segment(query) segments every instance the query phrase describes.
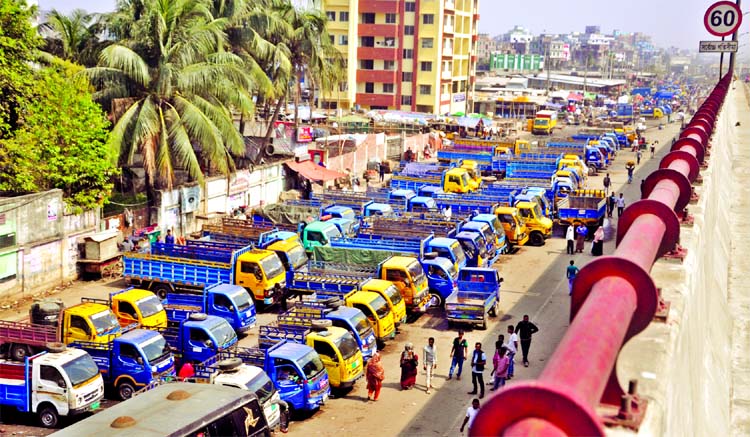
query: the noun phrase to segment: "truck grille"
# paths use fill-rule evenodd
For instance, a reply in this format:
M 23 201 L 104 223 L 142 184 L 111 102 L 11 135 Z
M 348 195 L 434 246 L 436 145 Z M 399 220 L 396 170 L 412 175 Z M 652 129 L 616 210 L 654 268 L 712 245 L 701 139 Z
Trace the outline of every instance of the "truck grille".
M 84 403 L 89 402 L 96 398 L 98 396 L 99 392 L 98 390 L 95 390 L 85 395 L 84 396 L 83 401 L 84 399 Z

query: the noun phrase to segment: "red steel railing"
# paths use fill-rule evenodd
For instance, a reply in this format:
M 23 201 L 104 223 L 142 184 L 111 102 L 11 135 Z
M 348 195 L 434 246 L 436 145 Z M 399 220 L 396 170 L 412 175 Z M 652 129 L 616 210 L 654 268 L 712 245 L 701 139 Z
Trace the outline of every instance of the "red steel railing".
M 627 208 L 618 222 L 616 250 L 612 256 L 599 257 L 582 268 L 575 282 L 571 302 L 571 325 L 537 380 L 520 383 L 506 388 L 487 402 L 480 411 L 471 429 L 471 436 L 502 435 L 511 436 L 604 435 L 604 424 L 595 410 L 598 404 L 618 405 L 631 404 L 632 398 L 623 392 L 614 370 L 619 351 L 628 340 L 646 328 L 655 315 L 659 301 L 658 292 L 649 272 L 655 260 L 675 248 L 679 238 L 680 223 L 676 213 L 681 213 L 688 204 L 692 193 L 692 182 L 696 179 L 709 147 L 709 140 L 731 79 L 728 73 L 716 86 L 674 143 L 670 152 L 660 162 L 660 168 L 646 178 L 641 199 Z

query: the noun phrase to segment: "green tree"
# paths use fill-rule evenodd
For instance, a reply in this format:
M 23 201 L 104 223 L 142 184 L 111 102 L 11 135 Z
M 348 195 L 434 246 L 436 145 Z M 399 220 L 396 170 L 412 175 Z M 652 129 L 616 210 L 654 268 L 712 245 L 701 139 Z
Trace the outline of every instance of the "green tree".
M 217 171 L 226 174 L 235 168 L 231 153 L 244 154 L 244 141 L 232 121 L 231 108 L 247 114 L 252 110 L 252 99 L 248 92 L 252 84 L 239 57 L 225 50 L 227 20 L 213 18 L 207 0 L 150 0 L 143 3 L 139 18 L 130 26 L 132 38 L 109 46 L 101 52 L 99 66 L 86 70 L 99 90 L 97 98 L 104 100 L 124 99 L 128 104 L 114 126 L 109 143 L 119 158 L 119 164 L 133 164 L 136 153 L 141 155 L 146 176 L 146 185 L 150 202 L 154 199 L 154 188 L 158 186 L 172 187 L 175 169 L 184 169 L 193 179 L 202 180 L 201 159 Z M 117 11 L 121 15 L 128 11 Z
M 96 65 L 98 54 L 106 44 L 100 40 L 98 35 L 104 30 L 97 14 L 90 14 L 83 10 L 77 9 L 66 15 L 54 9 L 47 15 L 47 21 L 40 26 L 40 32 L 44 34 L 47 42 L 45 51 L 57 56 L 85 66 L 92 66 Z
M 0 141 L 0 191 L 18 194 L 43 191 L 55 188 L 63 189 L 65 203 L 74 209 L 86 209 L 103 205 L 113 187 L 111 179 L 117 172 L 107 145 L 109 123 L 100 106 L 93 102 L 91 93 L 92 89 L 85 76 L 76 73 L 82 68 L 59 59 L 54 65 L 36 70 L 33 77 L 35 85 L 31 95 L 24 99 L 19 107 L 21 116 L 18 128 L 12 137 Z

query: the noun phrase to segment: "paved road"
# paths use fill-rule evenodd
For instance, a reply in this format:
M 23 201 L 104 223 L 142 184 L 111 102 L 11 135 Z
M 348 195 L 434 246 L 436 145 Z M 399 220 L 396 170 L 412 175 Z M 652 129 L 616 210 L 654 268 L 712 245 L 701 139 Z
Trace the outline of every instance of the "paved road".
M 456 331 L 449 329 L 440 311 L 435 310 L 401 329 L 402 333 L 382 351 L 386 375 L 379 402 L 368 402 L 364 379 L 343 398 L 333 399 L 312 417 L 292 424 L 289 433 L 296 435 L 348 435 L 365 430 L 383 435 L 457 435 L 466 407 L 473 397 L 466 393 L 471 390 L 470 370 L 466 367 L 461 381 L 447 381 L 450 345 Z M 565 254 L 565 240 L 558 237 L 549 239 L 544 247 L 523 247 L 515 254 L 502 257 L 496 266 L 504 278 L 499 316 L 490 323 L 487 330 L 469 330 L 466 336 L 471 346 L 477 341 L 482 342 L 489 358 L 494 351 L 494 342 L 510 323 L 515 325 L 525 313 L 541 329 L 532 342 L 529 368 L 516 365 L 516 377 L 509 384 L 519 380 L 534 378 L 539 374 L 568 326 L 569 300 L 564 272 L 571 256 Z M 435 337 L 438 348 L 438 366 L 432 394 L 425 394 L 423 373 L 421 372 L 415 390 L 401 391 L 399 384 L 399 355 L 405 342 L 412 342 L 419 356 L 428 337 Z M 621 151 L 609 171 L 617 191 L 624 193 L 629 204 L 639 198 L 639 181 L 657 167 L 658 159 L 643 158 L 632 185 L 626 185 L 625 162 L 635 157 L 631 151 Z M 69 305 L 80 301 L 81 296 L 105 297 L 108 291 L 124 286 L 120 281 L 110 284 L 79 282 L 56 294 Z M 652 127 L 645 135 L 649 141 L 656 139 L 662 144 L 657 155 L 665 155 L 680 126 L 674 123 L 661 130 Z M 16 308 L 0 311 L 1 319 L 18 319 L 27 316 L 28 306 L 22 303 Z M 244 346 L 257 345 L 257 329 L 239 342 Z M 589 188 L 601 188 L 602 174 L 589 178 Z M 581 268 L 590 258 L 587 252 L 572 257 Z M 259 325 L 273 321 L 275 314 L 260 314 Z M 605 242 L 605 254 L 614 251 L 614 241 Z M 562 133 L 573 132 L 571 127 Z

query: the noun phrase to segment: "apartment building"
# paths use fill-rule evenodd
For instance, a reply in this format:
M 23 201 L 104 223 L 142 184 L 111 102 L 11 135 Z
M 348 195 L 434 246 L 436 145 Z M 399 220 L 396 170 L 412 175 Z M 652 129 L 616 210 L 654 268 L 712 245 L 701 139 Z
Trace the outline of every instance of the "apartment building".
M 332 96 L 324 96 L 326 106 L 347 109 L 356 106 L 365 109 L 393 109 L 441 114 L 460 112 L 467 112 L 467 104 L 473 90 L 477 57 L 478 0 L 323 0 L 321 6 L 330 20 L 328 30 L 335 45 L 347 59 L 347 81 Z

